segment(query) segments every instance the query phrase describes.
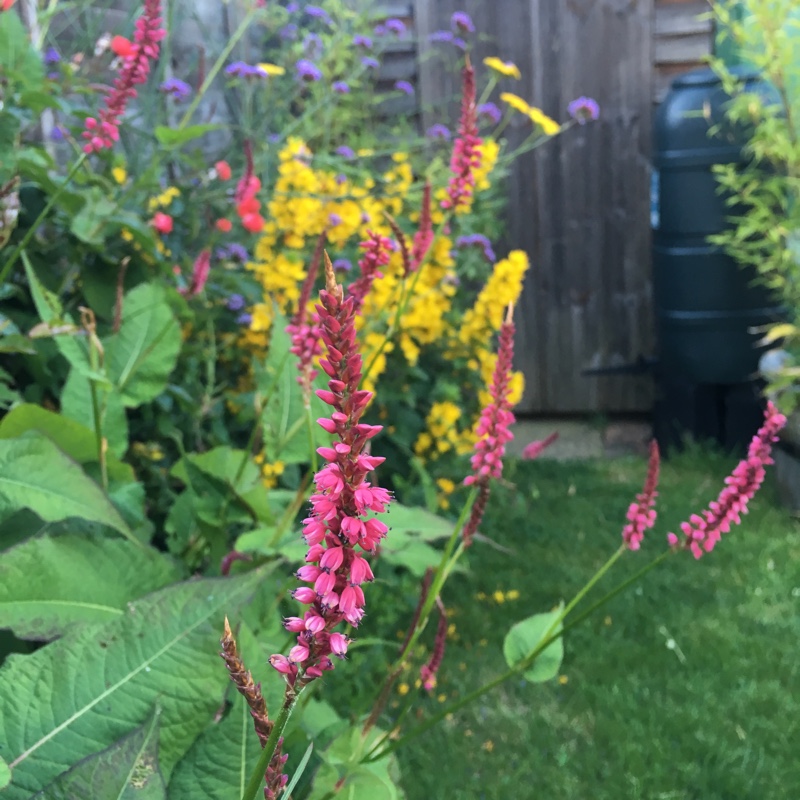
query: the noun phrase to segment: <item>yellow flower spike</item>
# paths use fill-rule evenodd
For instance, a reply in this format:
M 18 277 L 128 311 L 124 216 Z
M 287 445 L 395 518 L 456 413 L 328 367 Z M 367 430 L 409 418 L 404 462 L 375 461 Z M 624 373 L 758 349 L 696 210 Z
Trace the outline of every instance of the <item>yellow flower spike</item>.
M 267 62 L 262 62 L 256 65 L 260 69 L 270 77 L 275 77 L 284 75 L 286 71 L 284 67 Z
M 530 104 L 522 98 L 512 93 L 502 93 L 500 96 L 501 101 L 505 103 L 515 110 L 527 116 L 529 116 L 532 110 Z
M 512 62 L 504 61 L 497 57 L 488 57 L 483 60 L 483 64 L 504 77 L 511 77 L 518 80 L 522 78 L 519 68 Z
M 121 166 L 117 166 L 111 169 L 111 174 L 113 178 L 117 184 L 124 184 L 127 179 L 127 172 L 125 168 Z

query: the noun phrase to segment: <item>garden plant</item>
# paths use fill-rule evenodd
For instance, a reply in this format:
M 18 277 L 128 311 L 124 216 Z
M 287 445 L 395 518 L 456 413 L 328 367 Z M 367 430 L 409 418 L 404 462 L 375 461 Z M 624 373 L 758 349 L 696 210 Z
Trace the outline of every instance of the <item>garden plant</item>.
M 127 29 L 110 32 L 68 56 L 57 51 L 55 1 L 27 29 L 8 0 L 0 13 L 0 133 L 2 418 L 0 424 L 0 627 L 10 632 L 0 676 L 0 787 L 8 797 L 275 798 L 398 798 L 404 796 L 397 752 L 512 678 L 538 684 L 558 676 L 566 633 L 669 558 L 704 557 L 738 521 L 761 484 L 784 416 L 769 402 L 762 427 L 715 501 L 653 547 L 660 454 L 652 444 L 643 489 L 620 515 L 620 543 L 568 602 L 511 620 L 502 647 L 506 667 L 451 702 L 428 703 L 447 665 L 448 593 L 454 576 L 481 568 L 481 549 L 491 546 L 482 526 L 492 488 L 500 481 L 523 377 L 513 370 L 514 312 L 529 259 L 519 250 L 495 257 L 503 170 L 518 154 L 599 117 L 590 98 L 573 101 L 562 124 L 507 89 L 520 72 L 500 57 L 471 61 L 472 20 L 460 11 L 434 38 L 461 72 L 458 126 L 441 121 L 420 137 L 403 124 L 371 113 L 389 98 L 414 94 L 406 80 L 378 92 L 380 56 L 409 32 L 403 19 L 377 19 L 345 2 L 321 6 L 254 2 L 220 52 L 199 58 L 190 75 L 171 75 L 173 5 L 144 0 Z M 208 121 L 204 95 L 223 84 L 236 124 Z M 508 152 L 501 133 L 522 120 L 531 130 L 520 149 Z M 640 559 L 634 572 L 609 585 L 612 568 L 623 559 Z M 79 22 L 92 8 L 78 4 L 67 9 Z M 534 459 L 553 437 L 525 448 Z

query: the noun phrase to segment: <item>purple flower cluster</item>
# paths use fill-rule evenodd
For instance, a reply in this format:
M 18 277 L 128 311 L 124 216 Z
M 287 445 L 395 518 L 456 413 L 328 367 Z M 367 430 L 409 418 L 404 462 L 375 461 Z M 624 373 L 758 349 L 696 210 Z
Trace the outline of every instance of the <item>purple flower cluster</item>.
M 343 258 L 339 258 L 334 261 L 332 265 L 335 271 L 347 272 L 351 271 L 353 267 L 352 263 L 347 259 Z
M 335 153 L 340 156 L 348 160 L 353 160 L 356 158 L 356 154 L 354 150 L 350 147 L 346 145 L 343 145 L 336 148 Z
M 483 116 L 489 119 L 494 125 L 498 124 L 502 117 L 502 113 L 498 106 L 492 102 L 487 102 L 478 106 L 477 113 L 479 117 Z
M 397 18 L 389 18 L 382 23 L 375 26 L 374 31 L 376 35 L 381 36 L 391 33 L 399 36 L 406 32 L 406 26 L 404 22 Z
M 466 43 L 464 39 L 455 35 L 452 31 L 444 30 L 439 30 L 429 35 L 429 41 L 433 43 L 449 43 L 462 50 L 466 50 Z
M 328 25 L 332 26 L 333 22 L 330 16 L 326 10 L 318 6 L 310 5 L 307 5 L 304 10 L 305 14 L 315 19 L 319 19 Z
M 177 101 L 184 100 L 190 96 L 192 89 L 186 82 L 176 78 L 170 78 L 162 83 L 159 88 L 163 93 L 171 95 Z
M 475 27 L 471 18 L 466 12 L 460 11 L 453 12 L 451 19 L 451 27 L 455 33 L 475 33 Z
M 311 82 L 321 80 L 322 76 L 321 70 L 311 61 L 307 59 L 300 59 L 296 64 L 297 75 L 303 80 Z
M 232 243 L 219 248 L 215 251 L 215 255 L 218 260 L 231 260 L 243 263 L 249 260 L 249 255 L 247 249 L 243 246 L 237 243 Z
M 226 303 L 226 307 L 231 311 L 241 311 L 245 307 L 246 303 L 244 297 L 239 294 L 235 293 L 230 295 Z
M 395 82 L 394 87 L 395 89 L 404 93 L 410 96 L 414 96 L 415 90 L 412 84 L 405 80 L 399 80 Z
M 341 94 L 350 94 L 350 88 L 348 84 L 344 81 L 334 81 L 331 87 L 334 93 Z
M 447 126 L 440 123 L 436 123 L 429 128 L 426 132 L 426 137 L 433 139 L 443 139 L 441 140 L 449 141 L 451 137 L 451 133 Z
M 263 78 L 268 77 L 265 71 L 257 65 L 251 65 L 241 61 L 233 61 L 225 70 L 225 74 L 230 76 L 247 78 L 256 77 Z
M 459 237 L 456 241 L 457 247 L 477 247 L 481 248 L 485 257 L 490 264 L 496 262 L 496 256 L 493 250 L 490 240 L 485 236 L 481 234 L 472 234 Z
M 598 119 L 600 114 L 600 109 L 598 104 L 594 99 L 583 96 L 574 100 L 568 104 L 567 110 L 570 116 L 583 126 L 588 121 L 594 121 Z
M 361 34 L 356 34 L 353 38 L 352 42 L 354 46 L 361 47 L 368 50 L 372 49 L 373 45 L 373 41 L 372 38 Z
M 376 59 L 370 56 L 366 56 L 361 58 L 361 63 L 365 68 L 370 69 L 378 69 L 380 66 L 380 62 Z

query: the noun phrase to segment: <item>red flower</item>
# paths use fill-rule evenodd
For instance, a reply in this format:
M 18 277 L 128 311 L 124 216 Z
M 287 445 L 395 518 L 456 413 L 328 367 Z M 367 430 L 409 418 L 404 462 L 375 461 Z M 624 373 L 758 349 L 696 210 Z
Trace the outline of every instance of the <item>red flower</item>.
M 216 221 L 215 226 L 219 231 L 223 233 L 229 233 L 232 229 L 232 223 L 229 219 L 221 218 Z
M 163 235 L 170 234 L 173 230 L 173 218 L 169 215 L 162 212 L 157 212 L 154 216 L 151 222 L 156 231 Z
M 0 10 L 5 11 L 9 11 L 16 1 L 17 0 L 2 0 L 2 4 L 0 6 Z
M 113 53 L 119 57 L 124 58 L 128 58 L 136 53 L 136 47 L 130 40 L 123 36 L 117 35 L 112 38 L 110 44 L 110 48 Z
M 217 176 L 221 180 L 226 181 L 231 179 L 232 175 L 232 171 L 230 165 L 226 161 L 222 160 L 217 162 L 214 166 Z
M 259 212 L 261 205 L 260 201 L 253 196 L 249 196 L 237 204 L 236 209 L 238 215 L 243 218 L 247 215 Z
M 650 455 L 646 479 L 643 490 L 629 508 L 627 515 L 628 522 L 623 529 L 622 536 L 629 549 L 634 550 L 639 550 L 645 532 L 654 526 L 656 520 L 655 501 L 657 494 L 656 490 L 659 474 L 660 457 L 657 442 L 653 440 L 650 446 Z
M 248 213 L 243 216 L 241 220 L 243 226 L 249 233 L 257 233 L 262 231 L 265 224 L 264 218 L 258 213 Z

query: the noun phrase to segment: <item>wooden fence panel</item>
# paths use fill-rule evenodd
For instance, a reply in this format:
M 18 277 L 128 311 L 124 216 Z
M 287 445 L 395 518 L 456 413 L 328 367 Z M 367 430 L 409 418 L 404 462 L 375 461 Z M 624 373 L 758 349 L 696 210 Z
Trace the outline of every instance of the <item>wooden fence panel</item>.
M 518 365 L 525 373 L 527 387 L 520 409 L 524 413 L 631 412 L 652 408 L 652 380 L 647 376 L 585 377 L 581 370 L 620 366 L 654 353 L 653 315 L 651 297 L 649 194 L 653 60 L 653 0 L 472 0 L 416 0 L 416 19 L 421 48 L 420 89 L 425 122 L 459 91 L 452 78 L 427 57 L 427 34 L 448 26 L 451 12 L 465 7 L 489 38 L 478 41 L 475 61 L 491 54 L 516 62 L 524 78 L 507 86 L 557 119 L 565 119 L 567 102 L 583 94 L 596 98 L 602 108 L 601 122 L 582 128 L 578 126 L 518 161 L 508 184 L 509 202 L 507 248 L 523 248 L 533 262 L 518 311 Z M 506 131 L 512 145 L 521 141 L 528 131 L 520 116 Z

